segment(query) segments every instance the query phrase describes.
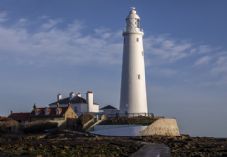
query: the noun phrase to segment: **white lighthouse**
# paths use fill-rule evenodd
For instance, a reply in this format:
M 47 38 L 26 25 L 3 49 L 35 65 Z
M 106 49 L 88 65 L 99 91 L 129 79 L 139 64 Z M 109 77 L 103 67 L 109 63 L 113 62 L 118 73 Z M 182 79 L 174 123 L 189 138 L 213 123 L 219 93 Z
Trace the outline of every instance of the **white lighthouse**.
M 143 47 L 143 35 L 144 35 L 143 31 L 140 26 L 140 18 L 137 14 L 135 8 L 131 8 L 130 12 L 126 19 L 126 28 L 123 33 L 124 40 L 123 55 L 122 73 L 121 84 L 120 108 L 120 113 L 127 113 L 129 116 L 133 114 L 136 115 L 143 115 L 147 113 L 148 113 L 147 102 L 146 86 L 145 75 L 144 50 Z

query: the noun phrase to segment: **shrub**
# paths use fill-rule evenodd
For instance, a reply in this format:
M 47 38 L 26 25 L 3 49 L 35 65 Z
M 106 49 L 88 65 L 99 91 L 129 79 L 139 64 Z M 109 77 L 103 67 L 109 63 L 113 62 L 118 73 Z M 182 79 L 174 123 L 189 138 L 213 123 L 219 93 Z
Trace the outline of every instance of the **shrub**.
M 19 126 L 18 122 L 12 119 L 5 117 L 0 117 L 0 133 L 1 133 L 17 132 L 19 127 Z
M 79 118 L 79 122 L 82 126 L 83 125 L 93 118 L 94 118 L 94 115 L 93 115 L 89 113 L 84 113 L 86 114 L 82 114 Z
M 57 128 L 58 127 L 58 123 L 56 122 L 40 121 L 33 121 L 35 122 L 31 122 L 25 125 L 24 130 L 23 128 L 24 133 L 37 133 L 44 132 L 45 130 Z

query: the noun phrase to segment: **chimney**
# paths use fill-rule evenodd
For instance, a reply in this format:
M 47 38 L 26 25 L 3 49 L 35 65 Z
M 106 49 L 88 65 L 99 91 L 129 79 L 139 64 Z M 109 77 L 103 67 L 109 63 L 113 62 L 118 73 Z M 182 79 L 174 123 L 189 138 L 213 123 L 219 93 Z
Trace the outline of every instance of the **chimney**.
M 70 100 L 74 98 L 75 97 L 75 93 L 74 92 L 70 92 L 69 97 Z
M 60 105 L 57 101 L 56 107 L 59 108 L 60 106 Z
M 33 105 L 33 110 L 37 109 L 36 108 L 36 104 Z
M 50 111 L 49 113 L 49 108 L 47 107 L 45 107 L 45 115 L 49 115 Z
M 92 112 L 93 110 L 93 92 L 92 91 L 88 91 L 86 96 L 88 107 L 88 112 Z
M 62 99 L 62 95 L 59 93 L 57 96 L 57 101 L 61 100 Z
M 10 115 L 14 113 L 13 112 L 11 109 L 10 114 Z
M 81 93 L 79 91 L 76 95 L 77 97 L 81 97 Z

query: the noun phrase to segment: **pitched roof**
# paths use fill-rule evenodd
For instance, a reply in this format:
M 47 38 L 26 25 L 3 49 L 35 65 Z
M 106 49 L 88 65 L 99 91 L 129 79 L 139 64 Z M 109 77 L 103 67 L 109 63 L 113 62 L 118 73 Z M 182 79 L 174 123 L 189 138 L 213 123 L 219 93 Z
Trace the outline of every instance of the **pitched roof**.
M 17 121 L 30 121 L 30 119 L 31 113 L 29 112 L 21 112 L 17 113 L 11 113 L 8 117 Z
M 33 109 L 33 111 L 31 113 L 32 116 L 35 117 L 33 116 L 38 117 L 63 117 L 69 106 L 65 107 L 51 107 L 37 108 Z
M 51 106 L 59 104 L 57 103 L 62 104 L 70 104 L 83 103 L 87 103 L 87 102 L 84 98 L 77 96 L 76 96 L 71 99 L 70 97 L 64 98 L 58 101 L 54 102 L 48 105 Z
M 106 105 L 108 106 L 105 106 L 99 110 L 110 109 L 116 109 L 116 110 L 118 109 L 110 105 Z

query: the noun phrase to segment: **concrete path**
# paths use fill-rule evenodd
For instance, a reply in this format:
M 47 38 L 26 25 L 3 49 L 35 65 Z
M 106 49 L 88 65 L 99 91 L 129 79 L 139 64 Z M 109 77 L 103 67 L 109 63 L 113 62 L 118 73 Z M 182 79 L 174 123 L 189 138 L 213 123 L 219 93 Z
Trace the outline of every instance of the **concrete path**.
M 169 146 L 168 148 L 166 145 L 162 144 L 147 144 L 145 145 L 136 152 L 129 157 L 171 157 Z

